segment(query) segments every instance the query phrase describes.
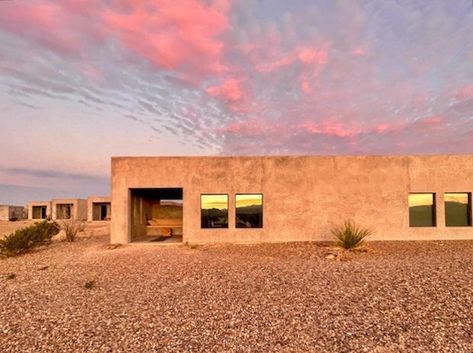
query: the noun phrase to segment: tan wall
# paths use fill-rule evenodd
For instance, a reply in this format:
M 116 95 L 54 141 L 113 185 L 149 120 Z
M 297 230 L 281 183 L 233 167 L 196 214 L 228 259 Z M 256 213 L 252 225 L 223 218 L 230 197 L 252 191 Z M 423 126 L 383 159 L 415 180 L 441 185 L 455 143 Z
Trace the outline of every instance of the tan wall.
M 18 219 L 16 220 L 24 219 L 25 209 L 25 208 L 20 206 L 0 205 L 0 220 L 9 221 L 13 219 Z
M 51 201 L 52 209 L 52 219 L 57 220 L 57 205 L 62 204 L 73 204 L 72 213 L 72 218 L 76 219 L 80 219 L 87 220 L 87 200 L 83 199 L 77 199 L 55 199 Z
M 109 196 L 89 196 L 87 200 L 87 220 L 89 221 L 93 221 L 94 219 L 93 214 L 94 216 L 94 206 L 93 208 L 94 203 L 111 203 L 111 197 Z
M 47 207 L 46 214 L 48 216 L 52 216 L 51 202 L 49 201 L 34 201 L 28 203 L 27 206 L 28 219 L 32 220 L 33 218 L 33 206 L 45 206 Z
M 9 221 L 9 206 L 4 205 L 0 205 L 0 220 L 7 221 Z
M 330 228 L 348 218 L 375 230 L 375 235 L 371 238 L 388 240 L 455 239 L 473 238 L 473 227 L 445 227 L 443 197 L 443 192 L 473 192 L 473 155 L 458 156 L 395 156 L 321 157 L 315 156 L 295 157 L 121 157 L 112 159 L 112 243 L 127 243 L 129 239 L 129 188 L 183 187 L 183 241 L 194 243 L 223 242 L 258 242 L 330 240 Z M 200 195 L 204 193 L 227 193 L 229 197 L 229 229 L 200 229 Z M 234 203 L 235 193 L 264 193 L 263 214 L 264 229 L 236 229 Z M 437 227 L 421 228 L 409 228 L 408 192 L 435 192 L 437 200 Z

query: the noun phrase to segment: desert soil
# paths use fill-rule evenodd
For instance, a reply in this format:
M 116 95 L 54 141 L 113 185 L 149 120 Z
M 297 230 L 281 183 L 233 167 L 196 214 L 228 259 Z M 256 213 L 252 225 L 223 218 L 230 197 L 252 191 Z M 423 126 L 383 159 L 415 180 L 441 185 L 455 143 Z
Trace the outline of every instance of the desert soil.
M 185 246 L 145 244 L 108 248 L 108 226 L 91 227 L 75 244 L 56 241 L 48 247 L 19 257 L 0 260 L 0 352 L 379 352 L 473 352 L 473 241 L 414 242 L 372 242 L 368 253 L 343 254 L 323 245 L 307 243 L 244 245 Z M 327 254 L 336 254 L 334 260 L 326 259 Z M 85 288 L 86 281 L 91 283 L 91 288 Z

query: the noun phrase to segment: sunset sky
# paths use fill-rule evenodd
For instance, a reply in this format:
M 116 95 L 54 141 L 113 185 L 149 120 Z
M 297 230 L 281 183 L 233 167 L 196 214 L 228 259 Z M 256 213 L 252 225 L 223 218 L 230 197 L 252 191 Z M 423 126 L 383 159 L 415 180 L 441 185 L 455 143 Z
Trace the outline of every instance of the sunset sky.
M 338 0 L 307 1 L 259 0 L 13 0 L 0 2 L 0 203 L 22 203 L 30 199 L 109 193 L 110 157 L 118 155 L 251 155 L 274 154 L 388 154 L 473 153 L 473 8 L 471 0 Z

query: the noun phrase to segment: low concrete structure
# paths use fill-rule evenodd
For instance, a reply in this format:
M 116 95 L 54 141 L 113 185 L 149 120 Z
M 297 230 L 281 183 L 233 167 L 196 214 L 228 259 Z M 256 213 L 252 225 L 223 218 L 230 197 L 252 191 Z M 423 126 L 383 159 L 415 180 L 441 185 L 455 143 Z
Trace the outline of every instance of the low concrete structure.
M 27 209 L 28 219 L 31 220 L 35 220 L 47 219 L 47 218 L 52 216 L 52 214 L 51 201 L 32 201 L 27 204 Z
M 110 221 L 111 217 L 111 196 L 89 196 L 87 202 L 87 210 L 88 214 L 87 221 Z
M 473 239 L 471 196 L 473 189 L 473 155 L 440 155 L 436 156 L 352 156 L 228 157 L 112 157 L 112 202 L 111 243 L 124 243 L 149 239 L 148 227 L 159 224 L 158 210 L 163 199 L 182 200 L 182 241 L 194 243 L 235 242 L 277 242 L 326 240 L 331 239 L 331 229 L 348 218 L 375 231 L 372 240 L 410 240 Z M 237 198 L 243 194 L 244 203 Z M 456 214 L 459 209 L 458 219 L 454 219 Z
M 20 220 L 25 218 L 25 209 L 23 206 L 1 205 L 0 206 L 0 220 L 7 221 L 13 221 Z
M 87 220 L 87 200 L 83 199 L 75 198 L 71 198 L 69 199 L 54 199 L 51 201 L 52 209 L 52 220 L 74 219 Z

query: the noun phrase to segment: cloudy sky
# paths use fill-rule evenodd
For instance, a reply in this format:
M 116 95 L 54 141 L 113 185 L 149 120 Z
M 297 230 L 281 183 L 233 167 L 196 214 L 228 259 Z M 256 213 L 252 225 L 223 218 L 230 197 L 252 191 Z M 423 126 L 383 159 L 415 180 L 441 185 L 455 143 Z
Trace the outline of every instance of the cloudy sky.
M 116 155 L 250 155 L 273 154 L 386 154 L 473 153 L 473 8 L 471 0 L 311 0 L 9 0 L 0 2 L 0 201 L 22 203 L 29 198 L 98 194 L 109 194 L 109 157 Z

